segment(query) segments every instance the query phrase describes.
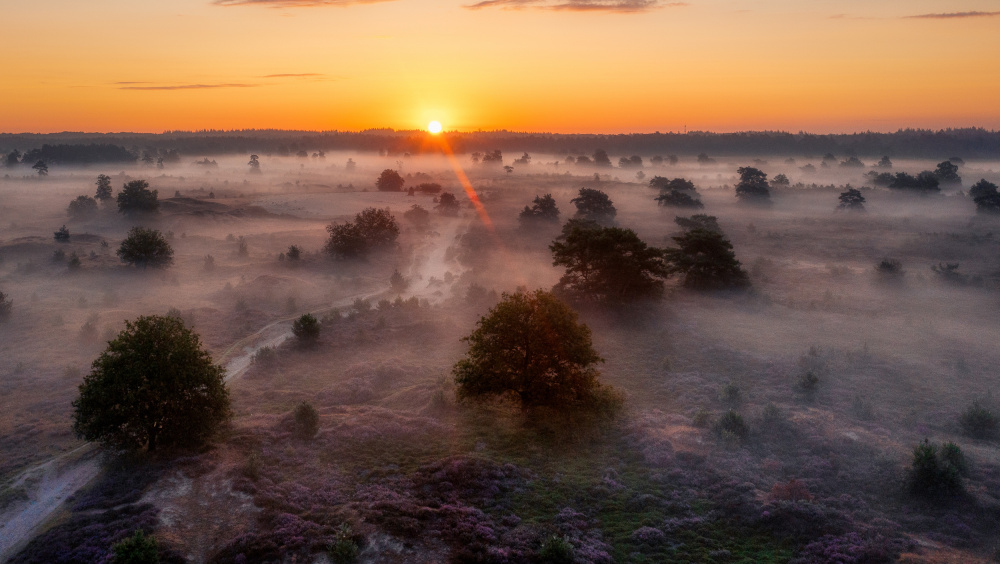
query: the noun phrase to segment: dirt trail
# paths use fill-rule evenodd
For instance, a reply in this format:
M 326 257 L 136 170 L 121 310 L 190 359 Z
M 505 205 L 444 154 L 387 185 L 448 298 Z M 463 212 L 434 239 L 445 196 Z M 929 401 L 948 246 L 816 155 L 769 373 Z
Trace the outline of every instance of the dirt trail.
M 14 555 L 31 539 L 38 528 L 69 497 L 96 477 L 100 470 L 96 448 L 87 444 L 25 471 L 8 487 L 13 490 L 22 489 L 28 498 L 13 504 L 0 514 L 0 562 Z
M 13 490 L 24 489 L 27 499 L 12 504 L 0 513 L 0 563 L 14 555 L 35 535 L 48 519 L 66 500 L 96 477 L 100 471 L 96 448 L 91 444 L 86 444 L 25 471 L 8 487 Z M 226 382 L 238 379 L 249 368 L 254 354 L 263 347 L 275 347 L 292 337 L 291 324 L 299 316 L 291 316 L 271 323 L 254 333 L 236 342 L 223 352 L 218 361 L 226 367 Z M 404 275 L 414 283 L 448 270 L 447 251 L 461 229 L 468 228 L 468 219 L 449 220 L 439 235 L 427 241 L 414 251 L 414 259 Z M 388 283 L 378 289 L 351 295 L 310 313 L 320 316 L 332 310 L 352 305 L 356 299 L 372 299 L 388 294 Z M 437 290 L 427 286 L 407 294 L 438 302 L 433 293 Z

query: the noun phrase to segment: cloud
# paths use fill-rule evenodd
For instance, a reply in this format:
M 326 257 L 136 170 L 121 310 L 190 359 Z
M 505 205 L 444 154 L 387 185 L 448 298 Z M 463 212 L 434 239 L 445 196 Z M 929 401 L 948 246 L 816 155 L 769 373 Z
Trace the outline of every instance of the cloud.
M 933 13 L 910 16 L 907 16 L 906 19 L 949 19 L 970 18 L 991 17 L 1000 16 L 1000 11 L 983 12 L 979 11 L 970 11 L 966 12 Z
M 136 86 L 133 84 L 148 84 L 150 83 L 132 82 L 118 82 L 119 89 L 124 90 L 157 91 L 182 90 L 208 89 L 227 88 L 247 88 L 260 86 L 257 84 L 232 83 L 212 84 L 200 84 L 168 85 Z
M 687 2 L 664 2 L 660 0 L 522 0 L 483 0 L 474 4 L 466 5 L 466 8 L 476 10 L 487 8 L 518 9 L 529 8 L 558 11 L 631 13 L 644 12 L 665 7 L 677 7 L 688 6 Z
M 314 7 L 337 6 L 342 7 L 347 6 L 395 1 L 397 0 L 213 0 L 213 4 L 221 6 L 230 6 L 255 5 L 279 8 Z

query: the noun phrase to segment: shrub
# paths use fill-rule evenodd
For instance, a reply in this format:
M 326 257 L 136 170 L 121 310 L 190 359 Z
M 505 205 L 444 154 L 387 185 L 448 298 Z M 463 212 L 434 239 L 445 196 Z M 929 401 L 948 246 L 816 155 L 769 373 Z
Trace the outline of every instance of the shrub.
M 960 415 L 959 422 L 963 432 L 967 436 L 979 439 L 987 439 L 995 434 L 1000 423 L 996 414 L 977 400 L 976 400 Z
M 206 271 L 210 271 L 214 270 L 215 266 L 215 260 L 213 256 L 209 254 L 206 254 L 203 260 L 203 269 Z
M 460 210 L 460 204 L 455 195 L 448 192 L 443 192 L 438 199 L 438 204 L 435 208 L 443 215 L 450 216 L 457 216 Z
M 402 293 L 408 287 L 408 283 L 402 275 L 398 270 L 395 270 L 389 280 L 392 290 L 397 293 Z
M 552 535 L 543 541 L 538 553 L 539 561 L 549 564 L 570 564 L 574 563 L 575 553 L 573 546 L 566 536 Z
M 275 348 L 265 346 L 257 350 L 253 355 L 251 361 L 253 365 L 268 367 L 273 365 L 277 359 L 277 352 Z
M 68 242 L 70 238 L 70 232 L 64 224 L 58 231 L 54 232 L 54 239 L 59 242 Z
M 154 190 L 150 191 L 148 182 L 144 180 L 135 180 L 127 183 L 119 193 L 116 198 L 119 212 L 126 215 L 142 213 L 152 213 L 157 211 L 159 204 L 157 200 L 158 191 Z
M 140 267 L 144 269 L 148 267 L 159 268 L 165 268 L 173 263 L 173 251 L 169 244 L 159 231 L 136 226 L 130 229 L 126 238 L 121 244 L 116 253 L 122 262 Z
M 351 527 L 345 523 L 336 532 L 335 537 L 328 550 L 328 555 L 333 564 L 351 564 L 357 561 L 359 554 L 359 549 L 358 545 L 353 538 L 353 533 Z
M 669 264 L 666 272 L 684 274 L 684 287 L 697 290 L 736 289 L 750 286 L 749 277 L 736 258 L 732 245 L 720 232 L 698 228 L 687 230 L 684 234 L 671 238 L 678 244 L 678 248 L 664 250 L 665 259 Z
M 72 252 L 69 257 L 69 259 L 67 263 L 67 267 L 71 270 L 78 270 L 82 265 L 81 261 L 79 257 L 76 252 Z
M 384 169 L 376 181 L 376 186 L 379 191 L 401 191 L 404 185 L 405 181 L 396 170 L 389 169 Z
M 98 208 L 97 201 L 89 196 L 81 195 L 69 203 L 67 210 L 68 215 L 74 218 L 85 218 L 91 216 L 96 213 Z
M 942 445 L 940 455 L 943 462 L 955 468 L 960 475 L 966 475 L 968 471 L 968 462 L 959 446 L 951 442 Z
M 738 385 L 730 381 L 722 390 L 721 397 L 722 402 L 727 406 L 731 408 L 739 407 L 743 402 L 742 392 Z
M 158 547 L 155 537 L 146 537 L 143 530 L 139 529 L 130 537 L 114 545 L 112 550 L 113 554 L 112 564 L 156 564 L 159 562 Z
M 296 408 L 294 412 L 294 424 L 296 436 L 303 439 L 311 439 L 316 435 L 319 429 L 319 415 L 315 408 L 307 402 L 303 401 Z
M 896 279 L 902 276 L 904 272 L 900 261 L 892 258 L 884 258 L 878 263 L 876 265 L 875 269 L 877 274 L 884 279 Z
M 571 199 L 571 203 L 575 204 L 577 211 L 575 217 L 578 219 L 590 220 L 599 223 L 605 224 L 613 222 L 616 215 L 617 211 L 607 194 L 602 191 L 594 189 L 580 188 L 579 195 L 575 198 Z
M 342 258 L 361 257 L 378 248 L 385 248 L 393 245 L 399 234 L 399 226 L 388 209 L 367 208 L 355 216 L 355 221 L 342 224 L 330 224 L 327 228 L 330 236 L 324 250 L 335 257 Z
M 287 259 L 291 261 L 298 261 L 301 257 L 301 252 L 300 248 L 295 245 L 291 245 L 288 249 L 286 255 Z
M 663 206 L 674 207 L 703 208 L 704 204 L 700 200 L 681 190 L 674 189 L 669 191 L 665 191 L 655 198 L 659 205 Z
M 0 321 L 5 320 L 11 316 L 13 302 L 8 295 L 1 291 L 0 292 Z
M 713 428 L 714 432 L 720 437 L 725 438 L 729 434 L 742 441 L 749 437 L 749 429 L 741 415 L 734 410 L 730 409 L 716 422 Z
M 799 376 L 797 383 L 796 388 L 810 400 L 814 398 L 819 385 L 820 379 L 813 371 L 807 371 L 806 373 Z
M 553 197 L 549 193 L 542 196 L 536 196 L 533 201 L 531 207 L 527 206 L 519 213 L 519 220 L 522 225 L 533 224 L 537 222 L 557 222 L 560 213 Z
M 939 452 L 937 447 L 926 440 L 914 448 L 912 464 L 908 477 L 908 485 L 910 493 L 919 497 L 932 498 L 952 497 L 964 492 L 959 470 L 952 462 L 956 458 L 955 453 L 950 454 L 951 460 L 946 460 Z
M 740 167 L 737 172 L 740 174 L 740 180 L 737 184 L 735 190 L 735 194 L 740 201 L 751 202 L 768 202 L 770 197 L 769 185 L 767 179 L 767 174 L 756 168 L 752 167 Z
M 320 332 L 320 325 L 317 319 L 312 314 L 304 314 L 293 322 L 292 329 L 293 334 L 298 340 L 300 345 L 308 347 L 315 345 L 319 338 Z

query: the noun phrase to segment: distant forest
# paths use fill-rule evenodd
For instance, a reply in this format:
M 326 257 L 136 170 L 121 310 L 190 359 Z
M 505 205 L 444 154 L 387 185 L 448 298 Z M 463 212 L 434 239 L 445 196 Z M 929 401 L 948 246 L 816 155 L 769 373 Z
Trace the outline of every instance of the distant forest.
M 617 135 L 525 133 L 502 131 L 444 134 L 455 153 L 487 152 L 495 150 L 564 155 L 589 155 L 600 149 L 614 155 L 668 156 L 691 156 L 703 153 L 711 157 L 780 155 L 815 157 L 831 154 L 841 157 L 943 158 L 1000 159 L 1000 131 L 971 128 L 940 130 L 902 130 L 892 133 L 817 134 L 773 132 L 712 133 L 708 132 L 633 134 Z M 160 134 L 110 133 L 0 134 L 0 149 L 5 157 L 3 164 L 32 164 L 41 159 L 49 164 L 75 164 L 136 161 L 165 158 L 166 163 L 177 159 L 229 154 L 300 155 L 323 151 L 348 150 L 377 152 L 390 155 L 419 154 L 437 151 L 425 132 L 379 129 L 356 132 L 318 132 L 267 130 L 168 132 Z M 8 157 L 12 152 L 18 157 L 13 161 Z

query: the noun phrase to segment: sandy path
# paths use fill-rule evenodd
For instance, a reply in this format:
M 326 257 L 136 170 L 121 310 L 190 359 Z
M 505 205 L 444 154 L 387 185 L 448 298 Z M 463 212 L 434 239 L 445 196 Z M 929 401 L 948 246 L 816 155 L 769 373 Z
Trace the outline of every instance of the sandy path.
M 13 504 L 0 515 L 0 562 L 15 554 L 32 538 L 40 525 L 74 493 L 87 484 L 98 475 L 100 468 L 96 449 L 91 444 L 87 444 L 25 471 L 11 485 L 11 489 L 24 488 L 28 496 L 27 500 Z

